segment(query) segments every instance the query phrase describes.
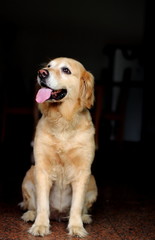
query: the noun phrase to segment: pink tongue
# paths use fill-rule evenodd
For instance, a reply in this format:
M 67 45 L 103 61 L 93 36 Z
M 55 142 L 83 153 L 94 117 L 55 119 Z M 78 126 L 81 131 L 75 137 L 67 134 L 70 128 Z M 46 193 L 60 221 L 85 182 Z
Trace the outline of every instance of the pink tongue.
M 38 103 L 42 103 L 50 98 L 52 90 L 48 88 L 40 88 L 42 89 L 38 89 L 40 90 L 38 91 L 36 96 L 36 100 Z

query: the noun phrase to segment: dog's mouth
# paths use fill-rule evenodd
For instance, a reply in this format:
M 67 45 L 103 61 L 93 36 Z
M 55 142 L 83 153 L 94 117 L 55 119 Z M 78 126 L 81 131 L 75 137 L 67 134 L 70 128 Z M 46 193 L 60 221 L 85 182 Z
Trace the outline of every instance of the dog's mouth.
M 57 101 L 62 99 L 66 96 L 67 92 L 67 90 L 65 89 L 60 89 L 56 90 L 49 88 L 45 86 L 41 88 L 40 88 L 38 92 L 37 91 L 36 100 L 38 103 L 42 103 L 48 100 L 53 100 Z

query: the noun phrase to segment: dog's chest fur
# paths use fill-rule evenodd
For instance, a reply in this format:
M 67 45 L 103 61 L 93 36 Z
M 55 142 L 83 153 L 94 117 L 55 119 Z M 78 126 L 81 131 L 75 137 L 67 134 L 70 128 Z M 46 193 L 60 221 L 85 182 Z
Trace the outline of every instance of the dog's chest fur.
M 75 167 L 82 166 L 82 159 L 84 155 L 92 153 L 94 150 L 94 128 L 91 121 L 88 111 L 83 118 L 83 116 L 76 116 L 76 120 L 70 121 L 65 120 L 61 118 L 52 119 L 50 122 L 43 118 L 40 120 L 37 129 L 37 139 L 42 139 L 37 142 L 37 148 L 42 149 L 42 144 L 47 146 L 44 154 L 46 155 L 48 154 L 50 159 L 53 166 L 53 171 L 55 175 L 59 175 L 60 172 L 63 172 L 62 176 L 69 176 L 70 168 Z

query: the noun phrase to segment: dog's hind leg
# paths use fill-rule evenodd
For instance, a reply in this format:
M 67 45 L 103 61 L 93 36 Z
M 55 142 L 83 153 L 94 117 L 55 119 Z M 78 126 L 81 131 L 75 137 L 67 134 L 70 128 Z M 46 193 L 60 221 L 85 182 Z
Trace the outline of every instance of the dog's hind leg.
M 34 221 L 36 217 L 36 205 L 35 188 L 33 183 L 34 179 L 34 167 L 32 166 L 28 172 L 27 172 L 22 184 L 22 188 L 23 202 L 22 202 L 18 205 L 24 210 L 29 210 L 23 214 L 21 218 L 25 221 L 27 222 L 30 221 Z

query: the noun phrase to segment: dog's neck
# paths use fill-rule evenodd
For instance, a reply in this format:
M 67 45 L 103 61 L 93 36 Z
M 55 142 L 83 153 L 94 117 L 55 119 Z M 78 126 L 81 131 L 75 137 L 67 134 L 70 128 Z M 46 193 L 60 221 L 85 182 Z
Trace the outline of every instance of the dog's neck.
M 77 103 L 74 105 L 70 104 L 69 100 L 68 102 L 44 102 L 43 104 L 39 104 L 39 108 L 41 112 L 45 117 L 48 116 L 51 120 L 52 121 L 56 121 L 57 117 L 58 119 L 62 118 L 69 122 L 73 121 L 76 116 L 77 119 L 77 114 L 80 118 L 82 112 L 83 113 L 89 111 L 85 108 L 79 106 L 81 105 Z M 55 111 L 55 115 L 54 113 Z

